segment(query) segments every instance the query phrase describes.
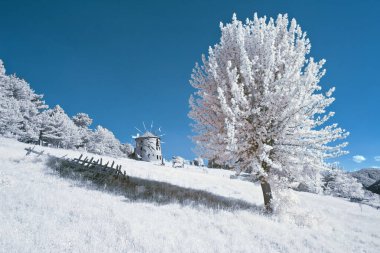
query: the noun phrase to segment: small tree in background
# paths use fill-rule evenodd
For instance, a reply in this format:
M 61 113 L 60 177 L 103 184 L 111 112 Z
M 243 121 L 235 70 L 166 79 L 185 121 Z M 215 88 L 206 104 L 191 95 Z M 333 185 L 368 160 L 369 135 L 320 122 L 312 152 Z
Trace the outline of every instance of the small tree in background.
M 95 130 L 91 135 L 89 142 L 87 145 L 87 150 L 90 152 L 101 155 L 123 156 L 123 154 L 121 150 L 121 145 L 120 141 L 116 138 L 112 132 L 105 128 L 101 126 L 97 126 Z
M 81 141 L 79 145 L 79 147 L 86 147 L 90 140 L 92 131 L 89 128 L 93 121 L 89 116 L 88 114 L 84 113 L 77 113 L 76 115 L 72 117 L 73 122 L 78 128 L 78 132 L 80 136 Z
M 123 143 L 125 144 L 121 144 L 120 148 L 123 154 L 124 154 L 128 157 L 131 157 L 134 153 L 134 148 L 132 144 L 128 143 Z
M 190 83 L 197 91 L 190 99 L 191 110 L 189 115 L 195 122 L 193 128 L 197 134 L 194 138 L 201 156 L 221 164 L 226 164 L 240 171 L 250 169 L 260 180 L 263 193 L 265 206 L 268 211 L 272 210 L 272 194 L 271 185 L 277 190 L 287 187 L 290 180 L 313 183 L 320 186 L 320 172 L 328 168 L 325 159 L 336 157 L 345 153 L 341 150 L 347 143 L 329 145 L 334 141 L 344 138 L 349 134 L 335 124 L 327 125 L 327 121 L 334 113 L 325 110 L 334 100 L 332 96 L 334 88 L 322 94 L 319 82 L 325 73 L 323 69 L 324 60 L 317 62 L 308 57 L 311 45 L 304 32 L 294 19 L 289 23 L 287 15 L 279 15 L 277 19 L 258 18 L 255 13 L 253 20 L 247 20 L 245 24 L 233 16 L 232 23 L 221 26 L 221 38 L 219 43 L 209 49 L 208 57 L 202 56 L 202 65 L 197 64 L 193 71 Z
M 89 128 L 93 121 L 89 116 L 88 114 L 84 113 L 77 113 L 76 115 L 72 117 L 72 119 L 74 123 L 77 127 L 84 128 Z
M 53 109 L 49 109 L 41 113 L 39 119 L 40 123 L 41 135 L 43 141 L 53 146 L 63 148 L 73 148 L 79 145 L 80 141 L 80 136 L 78 130 L 78 128 L 64 111 L 58 104 Z

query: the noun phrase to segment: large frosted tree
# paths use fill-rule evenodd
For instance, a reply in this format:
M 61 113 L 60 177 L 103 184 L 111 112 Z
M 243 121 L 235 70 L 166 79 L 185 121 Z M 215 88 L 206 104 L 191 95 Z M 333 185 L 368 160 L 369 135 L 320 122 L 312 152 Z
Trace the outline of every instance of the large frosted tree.
M 255 13 L 253 20 L 248 20 L 244 23 L 236 19 L 234 14 L 231 24 L 221 25 L 221 38 L 219 43 L 209 49 L 208 57 L 202 56 L 202 64 L 196 64 L 190 83 L 197 90 L 190 100 L 191 109 L 189 115 L 195 122 L 193 128 L 197 134 L 194 138 L 201 156 L 232 167 L 239 171 L 249 170 L 260 179 L 263 192 L 265 206 L 268 211 L 272 210 L 272 193 L 271 186 L 276 190 L 286 187 L 293 181 L 304 182 L 318 187 L 320 183 L 320 172 L 329 168 L 326 159 L 336 157 L 344 153 L 342 149 L 347 143 L 338 143 L 337 140 L 345 138 L 349 134 L 334 124 L 326 124 L 333 113 L 325 110 L 335 100 L 332 96 L 334 87 L 323 93 L 319 83 L 325 72 L 323 68 L 324 60 L 316 61 L 309 55 L 311 43 L 294 19 L 289 22 L 287 15 L 279 15 L 276 20 L 258 17 Z

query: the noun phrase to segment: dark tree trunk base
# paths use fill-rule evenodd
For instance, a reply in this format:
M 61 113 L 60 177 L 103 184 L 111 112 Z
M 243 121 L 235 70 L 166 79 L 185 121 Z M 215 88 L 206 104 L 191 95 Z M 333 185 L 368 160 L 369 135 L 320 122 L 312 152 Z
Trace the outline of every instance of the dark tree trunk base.
M 272 197 L 273 199 L 270 185 L 264 177 L 262 177 L 260 178 L 261 184 L 261 186 L 263 194 L 264 200 L 264 204 L 265 208 L 268 213 L 272 213 L 273 211 L 271 203 Z

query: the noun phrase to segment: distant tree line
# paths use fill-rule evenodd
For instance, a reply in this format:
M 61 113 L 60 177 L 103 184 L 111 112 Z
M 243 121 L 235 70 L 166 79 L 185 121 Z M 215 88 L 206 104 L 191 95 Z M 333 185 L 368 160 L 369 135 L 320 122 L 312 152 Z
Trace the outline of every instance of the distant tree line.
M 133 152 L 133 146 L 128 143 L 122 144 L 114 135 L 111 131 L 101 126 L 97 126 L 94 130 L 90 128 L 93 120 L 85 113 L 79 113 L 70 118 L 58 104 L 53 108 L 49 108 L 43 99 L 43 95 L 37 94 L 35 92 L 25 80 L 19 78 L 15 75 L 7 75 L 2 61 L 0 59 L 0 135 L 7 137 L 14 138 L 22 142 L 49 146 L 68 149 L 83 149 L 89 152 L 101 155 L 124 156 L 130 156 Z

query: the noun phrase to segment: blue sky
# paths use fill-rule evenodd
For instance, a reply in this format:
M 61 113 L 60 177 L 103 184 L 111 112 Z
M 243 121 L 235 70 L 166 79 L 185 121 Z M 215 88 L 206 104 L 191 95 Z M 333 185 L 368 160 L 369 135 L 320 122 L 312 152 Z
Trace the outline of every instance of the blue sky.
M 207 1 L 203 0 L 181 1 L 83 1 L 40 1 L 0 0 L 0 58 L 4 60 L 8 73 L 15 73 L 28 81 L 37 92 L 45 94 L 46 101 L 51 107 L 59 103 L 70 116 L 80 111 L 88 113 L 94 118 L 94 126 L 99 124 L 111 129 L 120 140 L 132 142 L 131 136 L 137 132 L 134 127 L 141 127 L 144 120 L 148 125 L 153 120 L 156 126 L 161 126 L 166 135 L 163 150 L 165 156 L 179 155 L 193 159 L 190 122 L 187 116 L 189 96 L 193 91 L 188 81 L 195 62 L 200 60 L 201 53 L 207 53 L 208 46 L 217 43 L 220 35 L 219 22 L 229 22 L 234 11 L 241 20 L 253 16 L 254 11 L 260 15 L 275 16 L 279 13 L 287 13 L 296 19 L 308 34 L 312 44 L 311 55 L 317 59 L 326 58 L 327 75 L 322 79 L 322 86 L 338 88 L 335 93 L 336 101 L 331 109 L 337 113 L 333 120 L 351 132 L 348 149 L 350 154 L 339 159 L 342 165 L 349 170 L 365 167 L 380 166 L 380 162 L 373 157 L 380 156 L 380 77 L 379 73 L 380 1 L 318 0 L 313 1 L 263 0 Z M 357 159 L 360 163 L 352 161 L 355 155 L 362 155 L 367 160 Z

